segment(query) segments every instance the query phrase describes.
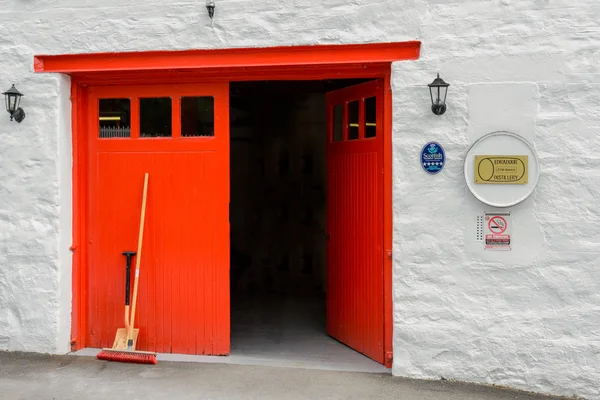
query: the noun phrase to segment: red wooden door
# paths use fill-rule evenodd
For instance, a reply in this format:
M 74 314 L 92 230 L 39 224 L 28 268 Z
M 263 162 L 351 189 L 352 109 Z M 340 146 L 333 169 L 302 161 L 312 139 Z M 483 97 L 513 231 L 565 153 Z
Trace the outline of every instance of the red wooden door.
M 382 245 L 383 231 L 383 101 L 382 81 L 377 80 L 328 93 L 327 98 L 328 137 L 327 144 L 327 174 L 328 178 L 327 223 L 328 234 L 327 259 L 327 333 L 352 348 L 379 362 L 384 364 L 384 278 Z
M 89 151 L 87 255 L 87 307 L 86 346 L 99 348 L 112 346 L 117 327 L 124 327 L 125 258 L 122 251 L 136 251 L 144 173 L 149 172 L 148 197 L 135 328 L 140 328 L 138 349 L 162 352 L 223 355 L 229 353 L 229 231 L 228 213 L 229 193 L 229 95 L 227 83 L 206 85 L 167 85 L 92 87 L 89 91 Z

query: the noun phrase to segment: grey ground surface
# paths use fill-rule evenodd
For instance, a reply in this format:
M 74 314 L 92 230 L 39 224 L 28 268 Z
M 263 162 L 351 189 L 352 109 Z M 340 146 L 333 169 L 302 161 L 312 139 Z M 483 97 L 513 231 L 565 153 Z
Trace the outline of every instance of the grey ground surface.
M 48 399 L 53 400 L 88 399 L 247 399 L 328 399 L 464 400 L 501 399 L 549 399 L 549 397 L 482 386 L 442 381 L 422 381 L 397 378 L 387 374 L 345 372 L 223 364 L 160 362 L 155 366 L 105 362 L 91 357 L 53 356 L 0 352 L 0 399 Z

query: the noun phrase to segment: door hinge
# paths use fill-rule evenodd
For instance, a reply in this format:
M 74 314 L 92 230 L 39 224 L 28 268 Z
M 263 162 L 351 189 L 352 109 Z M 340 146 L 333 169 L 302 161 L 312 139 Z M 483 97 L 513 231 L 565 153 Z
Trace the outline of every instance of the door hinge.
M 389 351 L 385 353 L 385 362 L 386 366 L 391 366 L 393 362 L 393 352 L 389 352 Z

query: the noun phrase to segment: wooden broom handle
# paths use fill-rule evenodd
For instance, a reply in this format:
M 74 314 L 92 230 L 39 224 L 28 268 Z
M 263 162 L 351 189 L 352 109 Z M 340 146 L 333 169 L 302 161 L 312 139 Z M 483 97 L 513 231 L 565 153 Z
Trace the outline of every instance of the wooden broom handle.
M 147 172 L 145 176 L 143 193 L 142 208 L 141 212 L 139 233 L 138 242 L 138 246 L 136 256 L 136 262 L 135 275 L 131 313 L 128 336 L 128 339 L 131 340 L 134 326 L 137 298 L 140 263 L 142 255 L 142 244 L 144 227 L 147 197 L 148 181 L 149 176 Z

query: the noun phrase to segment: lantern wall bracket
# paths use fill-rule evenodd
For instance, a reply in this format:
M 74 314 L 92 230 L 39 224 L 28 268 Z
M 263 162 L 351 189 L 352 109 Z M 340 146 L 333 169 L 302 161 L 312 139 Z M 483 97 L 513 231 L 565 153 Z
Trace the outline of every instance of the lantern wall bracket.
M 215 11 L 215 1 L 213 0 L 207 0 L 206 2 L 206 6 L 208 13 L 209 16 L 211 20 L 213 19 Z
M 20 123 L 25 119 L 26 115 L 25 111 L 20 107 L 19 107 L 21 99 L 23 96 L 23 94 L 17 90 L 14 83 L 11 88 L 2 94 L 5 96 L 6 110 L 10 115 L 10 120 L 13 121 L 14 120 Z
M 450 85 L 441 78 L 438 72 L 437 76 L 432 83 L 428 84 L 430 92 L 432 107 L 431 106 L 432 112 L 436 115 L 443 115 L 446 111 L 447 108 L 446 103 L 447 90 Z

